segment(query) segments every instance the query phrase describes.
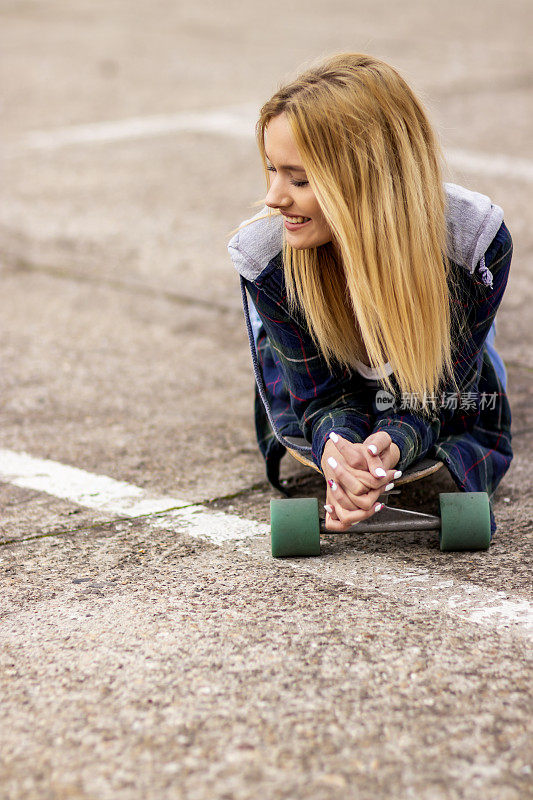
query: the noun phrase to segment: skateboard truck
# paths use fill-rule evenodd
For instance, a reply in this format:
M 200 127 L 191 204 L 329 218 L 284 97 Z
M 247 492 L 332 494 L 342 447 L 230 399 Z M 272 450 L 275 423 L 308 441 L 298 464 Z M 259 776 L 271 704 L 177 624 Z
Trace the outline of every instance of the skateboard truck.
M 361 521 L 345 532 L 365 533 L 384 532 L 400 532 L 420 530 L 441 530 L 441 518 L 437 516 L 404 509 L 394 508 L 384 505 L 380 512 L 369 519 Z M 321 517 L 320 522 L 320 532 L 328 535 L 333 533 L 327 530 Z

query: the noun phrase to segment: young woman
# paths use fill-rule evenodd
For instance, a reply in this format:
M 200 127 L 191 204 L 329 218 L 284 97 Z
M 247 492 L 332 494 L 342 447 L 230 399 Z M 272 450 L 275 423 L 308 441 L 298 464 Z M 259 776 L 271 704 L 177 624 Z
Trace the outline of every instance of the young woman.
M 483 195 L 441 181 L 441 151 L 421 103 L 394 68 L 365 54 L 340 54 L 332 57 L 280 89 L 262 108 L 256 131 L 268 182 L 265 211 L 243 224 L 228 247 L 239 272 L 260 400 L 256 397 L 256 429 L 270 480 L 276 485 L 280 459 L 287 445 L 310 454 L 327 479 L 326 528 L 340 531 L 382 509 L 377 499 L 409 465 L 427 454 L 444 462 L 461 490 L 493 493 L 511 463 L 510 409 L 505 391 L 505 369 L 493 346 L 493 321 L 506 285 L 513 248 L 501 209 Z M 294 437 L 305 437 L 301 447 Z

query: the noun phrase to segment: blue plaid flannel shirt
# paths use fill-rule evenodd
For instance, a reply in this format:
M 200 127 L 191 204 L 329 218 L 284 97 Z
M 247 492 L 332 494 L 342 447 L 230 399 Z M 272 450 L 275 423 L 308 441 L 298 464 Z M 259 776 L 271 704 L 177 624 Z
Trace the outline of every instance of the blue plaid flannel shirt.
M 280 252 L 257 278 L 244 283 L 263 324 L 257 339 L 257 352 L 276 428 L 284 436 L 304 436 L 312 445 L 313 458 L 320 469 L 323 448 L 330 432 L 334 431 L 353 442 L 361 442 L 373 432 L 385 430 L 401 451 L 397 467 L 403 470 L 427 454 L 445 462 L 459 488 L 464 491 L 486 491 L 491 498 L 512 460 L 511 437 L 511 415 L 508 400 L 484 344 L 506 287 L 512 256 L 512 241 L 507 227 L 503 223 L 474 274 L 451 262 L 450 279 L 454 289 L 454 301 L 464 309 L 465 325 L 463 339 L 452 344 L 454 375 L 460 394 L 453 388 L 435 401 L 433 413 L 429 418 L 407 407 L 391 375 L 395 391 L 394 406 L 382 412 L 376 404 L 376 393 L 380 386 L 365 379 L 359 373 L 328 367 L 314 343 L 304 318 L 289 312 Z M 284 448 L 276 439 L 260 401 L 256 395 L 256 430 L 260 448 L 267 462 L 267 473 L 276 474 Z M 492 515 L 493 533 L 496 526 Z

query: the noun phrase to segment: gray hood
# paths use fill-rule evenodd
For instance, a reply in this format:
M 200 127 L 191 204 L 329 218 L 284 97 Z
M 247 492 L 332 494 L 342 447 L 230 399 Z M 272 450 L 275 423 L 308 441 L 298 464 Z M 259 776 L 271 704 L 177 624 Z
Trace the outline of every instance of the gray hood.
M 447 255 L 451 260 L 467 269 L 472 273 L 493 240 L 503 221 L 503 211 L 499 206 L 492 204 L 489 197 L 452 183 L 444 183 L 447 201 L 446 216 L 448 235 Z M 271 260 L 283 249 L 283 220 L 280 214 L 269 214 L 266 207 L 254 217 L 243 222 L 239 230 L 229 242 L 228 249 L 236 269 L 246 279 L 252 281 L 258 278 Z

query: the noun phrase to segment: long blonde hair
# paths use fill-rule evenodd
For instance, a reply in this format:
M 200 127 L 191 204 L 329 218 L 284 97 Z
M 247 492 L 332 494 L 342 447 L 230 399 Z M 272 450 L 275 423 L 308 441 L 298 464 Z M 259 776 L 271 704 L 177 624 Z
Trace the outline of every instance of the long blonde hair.
M 423 107 L 396 69 L 368 55 L 347 53 L 333 56 L 281 88 L 262 108 L 257 126 L 257 140 L 266 167 L 264 133 L 271 119 L 285 113 L 309 181 L 332 232 L 332 243 L 315 248 L 297 250 L 284 243 L 283 264 L 290 302 L 303 310 L 313 336 L 330 367 L 333 360 L 350 369 L 367 354 L 371 366 L 380 370 L 387 360 L 393 369 L 399 390 L 419 399 L 421 408 L 427 408 L 426 398 L 436 393 L 451 369 L 450 302 L 447 282 L 449 266 L 446 256 L 445 197 L 441 172 L 441 150 Z M 394 392 L 392 381 L 382 372 L 382 384 Z

